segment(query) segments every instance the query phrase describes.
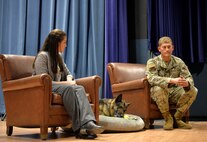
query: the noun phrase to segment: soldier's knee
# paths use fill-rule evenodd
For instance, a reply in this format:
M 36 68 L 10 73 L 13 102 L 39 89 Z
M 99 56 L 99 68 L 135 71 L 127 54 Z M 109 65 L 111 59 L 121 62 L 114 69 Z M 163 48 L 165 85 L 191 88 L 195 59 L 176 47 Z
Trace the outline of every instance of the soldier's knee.
M 167 91 L 163 88 L 159 86 L 154 86 L 151 88 L 151 92 L 156 93 L 157 93 L 161 94 L 166 92 Z
M 156 102 L 161 102 L 159 101 L 163 102 L 164 100 L 164 102 L 169 99 L 168 98 L 167 95 L 168 97 L 167 92 L 167 91 L 161 87 L 157 86 L 153 86 L 151 89 L 151 94 L 150 95 L 152 99 Z
M 193 86 L 194 87 L 191 87 L 190 91 L 190 95 L 194 98 L 196 98 L 198 91 L 198 89 L 197 88 Z

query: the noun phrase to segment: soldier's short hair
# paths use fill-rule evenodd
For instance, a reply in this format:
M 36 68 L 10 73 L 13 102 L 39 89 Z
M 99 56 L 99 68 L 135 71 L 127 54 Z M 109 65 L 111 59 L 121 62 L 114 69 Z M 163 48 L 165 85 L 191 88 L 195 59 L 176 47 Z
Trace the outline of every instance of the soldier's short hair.
M 164 36 L 165 37 L 161 37 L 158 42 L 158 46 L 162 45 L 164 43 L 169 43 L 173 44 L 172 39 L 170 37 Z

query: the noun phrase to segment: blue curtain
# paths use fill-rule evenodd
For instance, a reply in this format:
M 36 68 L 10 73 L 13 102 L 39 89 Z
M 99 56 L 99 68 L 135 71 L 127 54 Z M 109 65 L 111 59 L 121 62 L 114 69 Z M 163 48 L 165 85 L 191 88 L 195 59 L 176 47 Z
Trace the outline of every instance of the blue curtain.
M 104 0 L 0 0 L 0 53 L 7 54 L 32 55 L 36 55 L 43 43 L 45 38 L 52 29 L 58 28 L 63 30 L 67 33 L 68 39 L 67 47 L 64 54 L 64 58 L 72 74 L 77 78 L 84 77 L 92 75 L 99 75 L 102 79 L 104 76 L 104 26 L 105 5 Z M 3 102 L 2 96 L 2 92 L 0 89 L 0 103 Z
M 158 54 L 157 48 L 157 44 L 158 40 L 161 36 L 170 36 L 174 42 L 175 50 L 174 54 L 180 57 L 187 62 L 194 63 L 203 63 L 207 61 L 207 30 L 206 26 L 207 22 L 207 4 L 206 0 L 181 0 L 183 1 L 177 0 L 148 0 L 148 30 L 149 48 L 154 54 Z
M 4 99 L 2 93 L 2 91 L 0 91 L 0 117 L 2 113 L 3 115 L 5 112 L 5 108 Z M 0 83 L 0 87 L 2 87 L 1 81 Z M 1 78 L 0 77 L 0 79 L 1 79 Z
M 128 40 L 127 21 L 127 4 L 126 0 L 105 0 L 105 67 L 106 67 L 109 62 L 127 62 L 128 60 Z M 104 97 L 109 98 L 113 97 L 112 96 L 109 78 L 107 71 L 107 68 L 105 68 L 104 89 Z
M 0 35 L 1 33 L 0 42 L 0 53 L 14 54 L 27 55 L 36 55 L 43 43 L 45 38 L 52 29 L 57 28 L 64 30 L 68 36 L 68 45 L 64 55 L 66 63 L 76 78 L 83 77 L 96 74 L 101 75 L 103 71 L 104 32 L 104 0 L 98 0 L 100 1 L 92 0 L 33 0 L 1 0 L 1 11 L 0 18 L 2 19 L 0 23 Z
M 73 75 L 77 78 L 98 74 L 101 77 L 103 81 L 100 97 L 105 97 L 109 98 L 112 97 L 111 93 L 110 84 L 106 67 L 109 62 L 128 62 L 128 54 L 127 13 L 127 9 L 126 0 L 50 0 L 0 0 L 0 54 L 7 54 L 30 55 L 36 55 L 43 43 L 45 38 L 52 29 L 58 28 L 63 30 L 67 33 L 68 39 L 67 48 L 65 49 L 64 56 L 65 61 Z M 0 88 L 0 114 L 5 111 L 2 91 Z

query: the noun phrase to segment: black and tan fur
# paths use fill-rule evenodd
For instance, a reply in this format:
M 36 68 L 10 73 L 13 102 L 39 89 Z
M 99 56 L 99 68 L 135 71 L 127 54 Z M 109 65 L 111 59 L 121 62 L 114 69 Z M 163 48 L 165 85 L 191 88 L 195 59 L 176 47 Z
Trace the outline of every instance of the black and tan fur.
M 120 95 L 113 99 L 105 99 L 107 98 L 101 99 L 99 101 L 99 115 L 102 115 L 114 117 L 124 117 L 124 113 L 125 113 L 129 105 L 129 103 L 127 103 L 123 100 L 122 99 L 122 94 L 120 94 Z

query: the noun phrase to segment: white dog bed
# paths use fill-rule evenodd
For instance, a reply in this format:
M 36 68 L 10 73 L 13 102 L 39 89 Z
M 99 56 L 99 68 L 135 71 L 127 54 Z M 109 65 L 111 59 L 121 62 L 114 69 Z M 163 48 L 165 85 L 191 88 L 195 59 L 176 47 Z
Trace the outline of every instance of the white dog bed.
M 102 115 L 99 115 L 99 125 L 104 126 L 105 131 L 112 132 L 125 132 L 138 131 L 143 129 L 145 125 L 143 119 L 142 121 L 141 117 L 134 115 L 129 114 L 125 114 L 124 117 L 125 118 L 114 117 L 110 117 Z

